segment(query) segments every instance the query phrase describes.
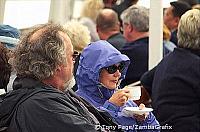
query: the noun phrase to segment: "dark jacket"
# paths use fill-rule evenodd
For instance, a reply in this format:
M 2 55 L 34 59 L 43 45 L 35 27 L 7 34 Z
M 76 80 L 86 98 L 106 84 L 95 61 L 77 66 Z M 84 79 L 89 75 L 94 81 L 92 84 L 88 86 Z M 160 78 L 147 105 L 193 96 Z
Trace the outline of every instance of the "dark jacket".
M 139 81 L 141 76 L 147 71 L 148 71 L 148 57 L 149 51 L 148 53 L 149 45 L 149 39 L 147 36 L 146 38 L 142 38 L 132 42 L 128 43 L 126 43 L 124 47 L 121 50 L 122 53 L 127 55 L 129 58 L 131 62 L 128 69 L 125 79 L 122 81 L 122 85 L 124 86 L 134 82 Z
M 125 45 L 126 41 L 124 37 L 121 33 L 116 33 L 118 34 L 114 34 L 107 39 L 107 40 L 111 45 L 112 43 L 112 47 L 113 46 L 117 49 L 119 50 Z
M 7 94 L 3 100 L 0 104 L 0 128 L 4 127 L 8 127 L 8 132 L 63 132 L 70 131 L 81 132 L 85 131 L 86 132 L 91 131 L 91 132 L 95 131 L 95 125 L 99 123 L 94 116 L 90 113 L 87 110 L 84 106 L 80 104 L 78 100 L 67 93 L 66 94 L 53 87 L 45 85 L 38 81 L 30 78 L 22 78 L 20 79 L 16 79 L 14 83 L 14 90 Z
M 200 51 L 192 51 L 187 49 L 175 48 L 175 50 L 161 61 L 156 68 L 154 75 L 153 85 L 152 90 L 152 103 L 154 110 L 156 116 L 161 125 L 167 124 L 172 126 L 174 132 L 200 132 Z

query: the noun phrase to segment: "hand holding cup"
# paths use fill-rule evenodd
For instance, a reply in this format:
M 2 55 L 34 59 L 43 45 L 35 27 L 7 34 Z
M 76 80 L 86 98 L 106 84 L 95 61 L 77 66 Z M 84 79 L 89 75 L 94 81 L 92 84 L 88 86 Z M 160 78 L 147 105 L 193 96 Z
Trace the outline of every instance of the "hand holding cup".
M 130 98 L 128 99 L 135 100 L 139 100 L 141 95 L 141 86 L 126 86 L 123 88 L 130 91 Z
M 125 89 L 121 89 L 117 91 L 111 96 L 110 100 L 109 98 L 109 102 L 110 102 L 117 106 L 123 106 L 127 101 L 130 96 L 130 91 Z

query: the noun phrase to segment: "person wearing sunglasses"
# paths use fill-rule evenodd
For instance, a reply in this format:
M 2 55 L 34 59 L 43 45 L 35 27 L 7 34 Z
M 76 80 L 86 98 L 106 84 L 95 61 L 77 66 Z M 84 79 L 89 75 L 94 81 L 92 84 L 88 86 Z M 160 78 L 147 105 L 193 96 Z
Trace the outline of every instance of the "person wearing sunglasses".
M 89 46 L 84 49 L 80 57 L 79 65 L 76 74 L 76 78 L 78 89 L 76 93 L 80 96 L 98 109 L 107 111 L 110 115 L 118 124 L 122 126 L 126 126 L 125 130 L 130 131 L 135 131 L 134 128 L 127 129 L 127 127 L 136 125 L 149 126 L 155 126 L 159 124 L 152 113 L 145 117 L 140 120 L 141 117 L 131 116 L 133 117 L 125 117 L 122 112 L 123 108 L 128 107 L 126 106 L 133 107 L 138 107 L 133 101 L 128 99 L 130 95 L 129 90 L 121 89 L 120 83 L 125 77 L 130 61 L 128 57 L 120 52 L 109 43 L 107 41 L 99 40 L 101 41 L 92 42 Z M 146 131 L 160 131 L 158 130 L 143 130 Z

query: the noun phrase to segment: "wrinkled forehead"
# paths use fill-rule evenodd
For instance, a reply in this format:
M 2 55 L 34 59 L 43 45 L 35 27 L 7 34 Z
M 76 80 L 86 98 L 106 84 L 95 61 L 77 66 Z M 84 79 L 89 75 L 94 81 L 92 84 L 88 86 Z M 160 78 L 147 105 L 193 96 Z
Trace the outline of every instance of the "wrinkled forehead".
M 48 29 L 44 27 L 45 28 L 42 28 L 36 31 L 30 36 L 29 40 L 30 42 L 33 41 L 37 40 L 39 37 L 40 36 Z
M 65 33 L 61 31 L 58 32 L 61 37 L 62 38 L 64 43 L 65 43 L 66 51 L 72 53 L 73 53 L 73 48 L 72 43 L 68 35 Z

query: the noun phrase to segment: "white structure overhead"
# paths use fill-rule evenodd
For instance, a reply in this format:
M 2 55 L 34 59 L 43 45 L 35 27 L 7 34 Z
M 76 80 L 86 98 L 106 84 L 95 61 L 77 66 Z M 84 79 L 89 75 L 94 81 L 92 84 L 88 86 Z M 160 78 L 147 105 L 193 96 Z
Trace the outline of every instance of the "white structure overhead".
M 149 35 L 150 33 L 149 40 L 149 69 L 151 69 L 160 62 L 160 61 L 163 57 L 163 15 L 162 0 L 151 0 L 150 7 L 150 21 L 149 26 L 150 24 L 149 31 Z

